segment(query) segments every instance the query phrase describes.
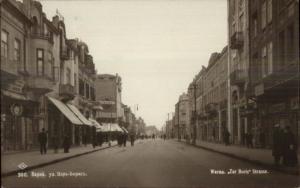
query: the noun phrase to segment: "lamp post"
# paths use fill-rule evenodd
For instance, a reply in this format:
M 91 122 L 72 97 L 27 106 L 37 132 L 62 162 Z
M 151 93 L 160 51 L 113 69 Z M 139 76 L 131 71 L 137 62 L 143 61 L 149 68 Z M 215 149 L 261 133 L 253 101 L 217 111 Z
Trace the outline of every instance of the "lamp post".
M 194 104 L 193 119 L 194 119 L 193 122 L 193 132 L 194 132 L 193 136 L 192 140 L 193 138 L 192 143 L 194 144 L 196 143 L 197 133 L 196 134 L 197 130 L 196 126 L 197 124 L 197 110 L 196 106 L 197 108 L 196 103 L 197 105 L 196 100 L 196 91 L 197 87 L 196 83 L 193 83 L 192 86 L 193 87 L 189 89 L 193 89 L 193 97 L 194 101 L 193 99 Z

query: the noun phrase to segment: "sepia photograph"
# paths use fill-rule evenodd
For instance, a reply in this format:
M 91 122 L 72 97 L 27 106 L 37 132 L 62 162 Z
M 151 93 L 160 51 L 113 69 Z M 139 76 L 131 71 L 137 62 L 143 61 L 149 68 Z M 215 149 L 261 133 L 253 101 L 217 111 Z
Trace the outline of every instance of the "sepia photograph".
M 0 0 L 1 68 L 1 188 L 300 188 L 300 117 L 299 6 L 299 0 Z

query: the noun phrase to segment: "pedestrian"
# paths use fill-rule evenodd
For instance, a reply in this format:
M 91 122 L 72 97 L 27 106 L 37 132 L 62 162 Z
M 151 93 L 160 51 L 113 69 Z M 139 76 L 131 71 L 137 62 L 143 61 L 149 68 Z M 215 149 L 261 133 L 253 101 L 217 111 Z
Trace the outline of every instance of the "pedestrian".
M 135 139 L 135 135 L 133 134 L 130 135 L 131 146 L 134 146 Z
M 230 135 L 229 131 L 226 129 L 225 128 L 224 135 L 224 139 L 225 145 L 229 145 L 229 141 Z
M 164 140 L 166 140 L 166 134 L 164 134 L 163 138 L 164 136 Z
M 281 129 L 280 128 L 279 124 L 277 124 L 274 126 L 273 137 L 273 143 L 272 154 L 274 158 L 274 163 L 277 167 L 280 163 L 280 161 L 283 154 L 283 133 Z
M 63 141 L 64 154 L 65 153 L 69 153 L 70 144 L 70 140 L 68 136 L 66 135 L 65 134 Z
M 42 155 L 47 153 L 47 146 L 46 148 L 47 142 L 47 133 L 46 133 L 44 128 L 42 128 L 42 130 L 38 135 L 38 140 L 40 144 L 40 151 L 41 155 Z
M 249 131 L 249 133 L 247 135 L 247 141 L 248 139 L 247 143 L 248 141 L 248 146 L 249 148 L 253 148 L 253 135 L 251 131 Z
M 288 126 L 286 127 L 285 128 L 283 134 L 283 164 L 287 166 L 294 166 L 298 164 L 297 152 L 296 150 L 297 148 L 295 139 L 294 135 L 291 131 L 290 127 Z
M 213 133 L 212 131 L 213 137 L 213 141 L 215 141 L 216 133 L 215 128 L 213 128 Z
M 126 147 L 127 139 L 127 134 L 125 133 L 123 133 L 123 146 Z

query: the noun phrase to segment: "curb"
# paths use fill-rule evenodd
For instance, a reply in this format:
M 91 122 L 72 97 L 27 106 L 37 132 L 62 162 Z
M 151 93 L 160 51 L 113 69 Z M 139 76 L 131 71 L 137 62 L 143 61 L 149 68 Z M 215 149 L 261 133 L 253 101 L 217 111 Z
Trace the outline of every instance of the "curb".
M 70 156 L 57 159 L 43 163 L 30 166 L 23 170 L 19 169 L 20 170 L 14 170 L 9 172 L 1 173 L 1 177 L 6 177 L 10 176 L 15 175 L 20 172 L 24 172 L 28 171 L 45 166 L 53 164 L 67 160 L 84 155 L 96 152 L 102 150 L 112 148 L 117 146 L 117 144 L 115 145 L 107 146 L 105 147 L 93 150 L 81 153 Z
M 279 171 L 279 172 L 291 175 L 295 175 L 298 176 L 299 174 L 299 170 L 291 170 L 283 168 L 277 167 L 274 166 L 257 160 L 254 160 L 239 156 L 234 154 L 228 153 L 213 149 L 208 147 L 191 144 L 185 143 L 186 142 L 176 141 L 182 143 L 195 147 L 207 150 L 213 152 L 221 154 L 227 156 L 244 161 L 261 166 L 263 166 L 269 169 Z

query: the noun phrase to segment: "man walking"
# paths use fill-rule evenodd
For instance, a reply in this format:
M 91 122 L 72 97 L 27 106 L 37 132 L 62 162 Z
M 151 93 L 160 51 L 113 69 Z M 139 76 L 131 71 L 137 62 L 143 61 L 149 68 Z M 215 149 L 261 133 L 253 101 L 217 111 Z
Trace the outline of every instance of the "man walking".
M 47 152 L 46 143 L 47 145 L 47 135 L 44 128 L 42 128 L 42 133 L 41 131 L 38 135 L 38 139 L 40 144 L 40 151 L 41 155 L 46 154 Z

